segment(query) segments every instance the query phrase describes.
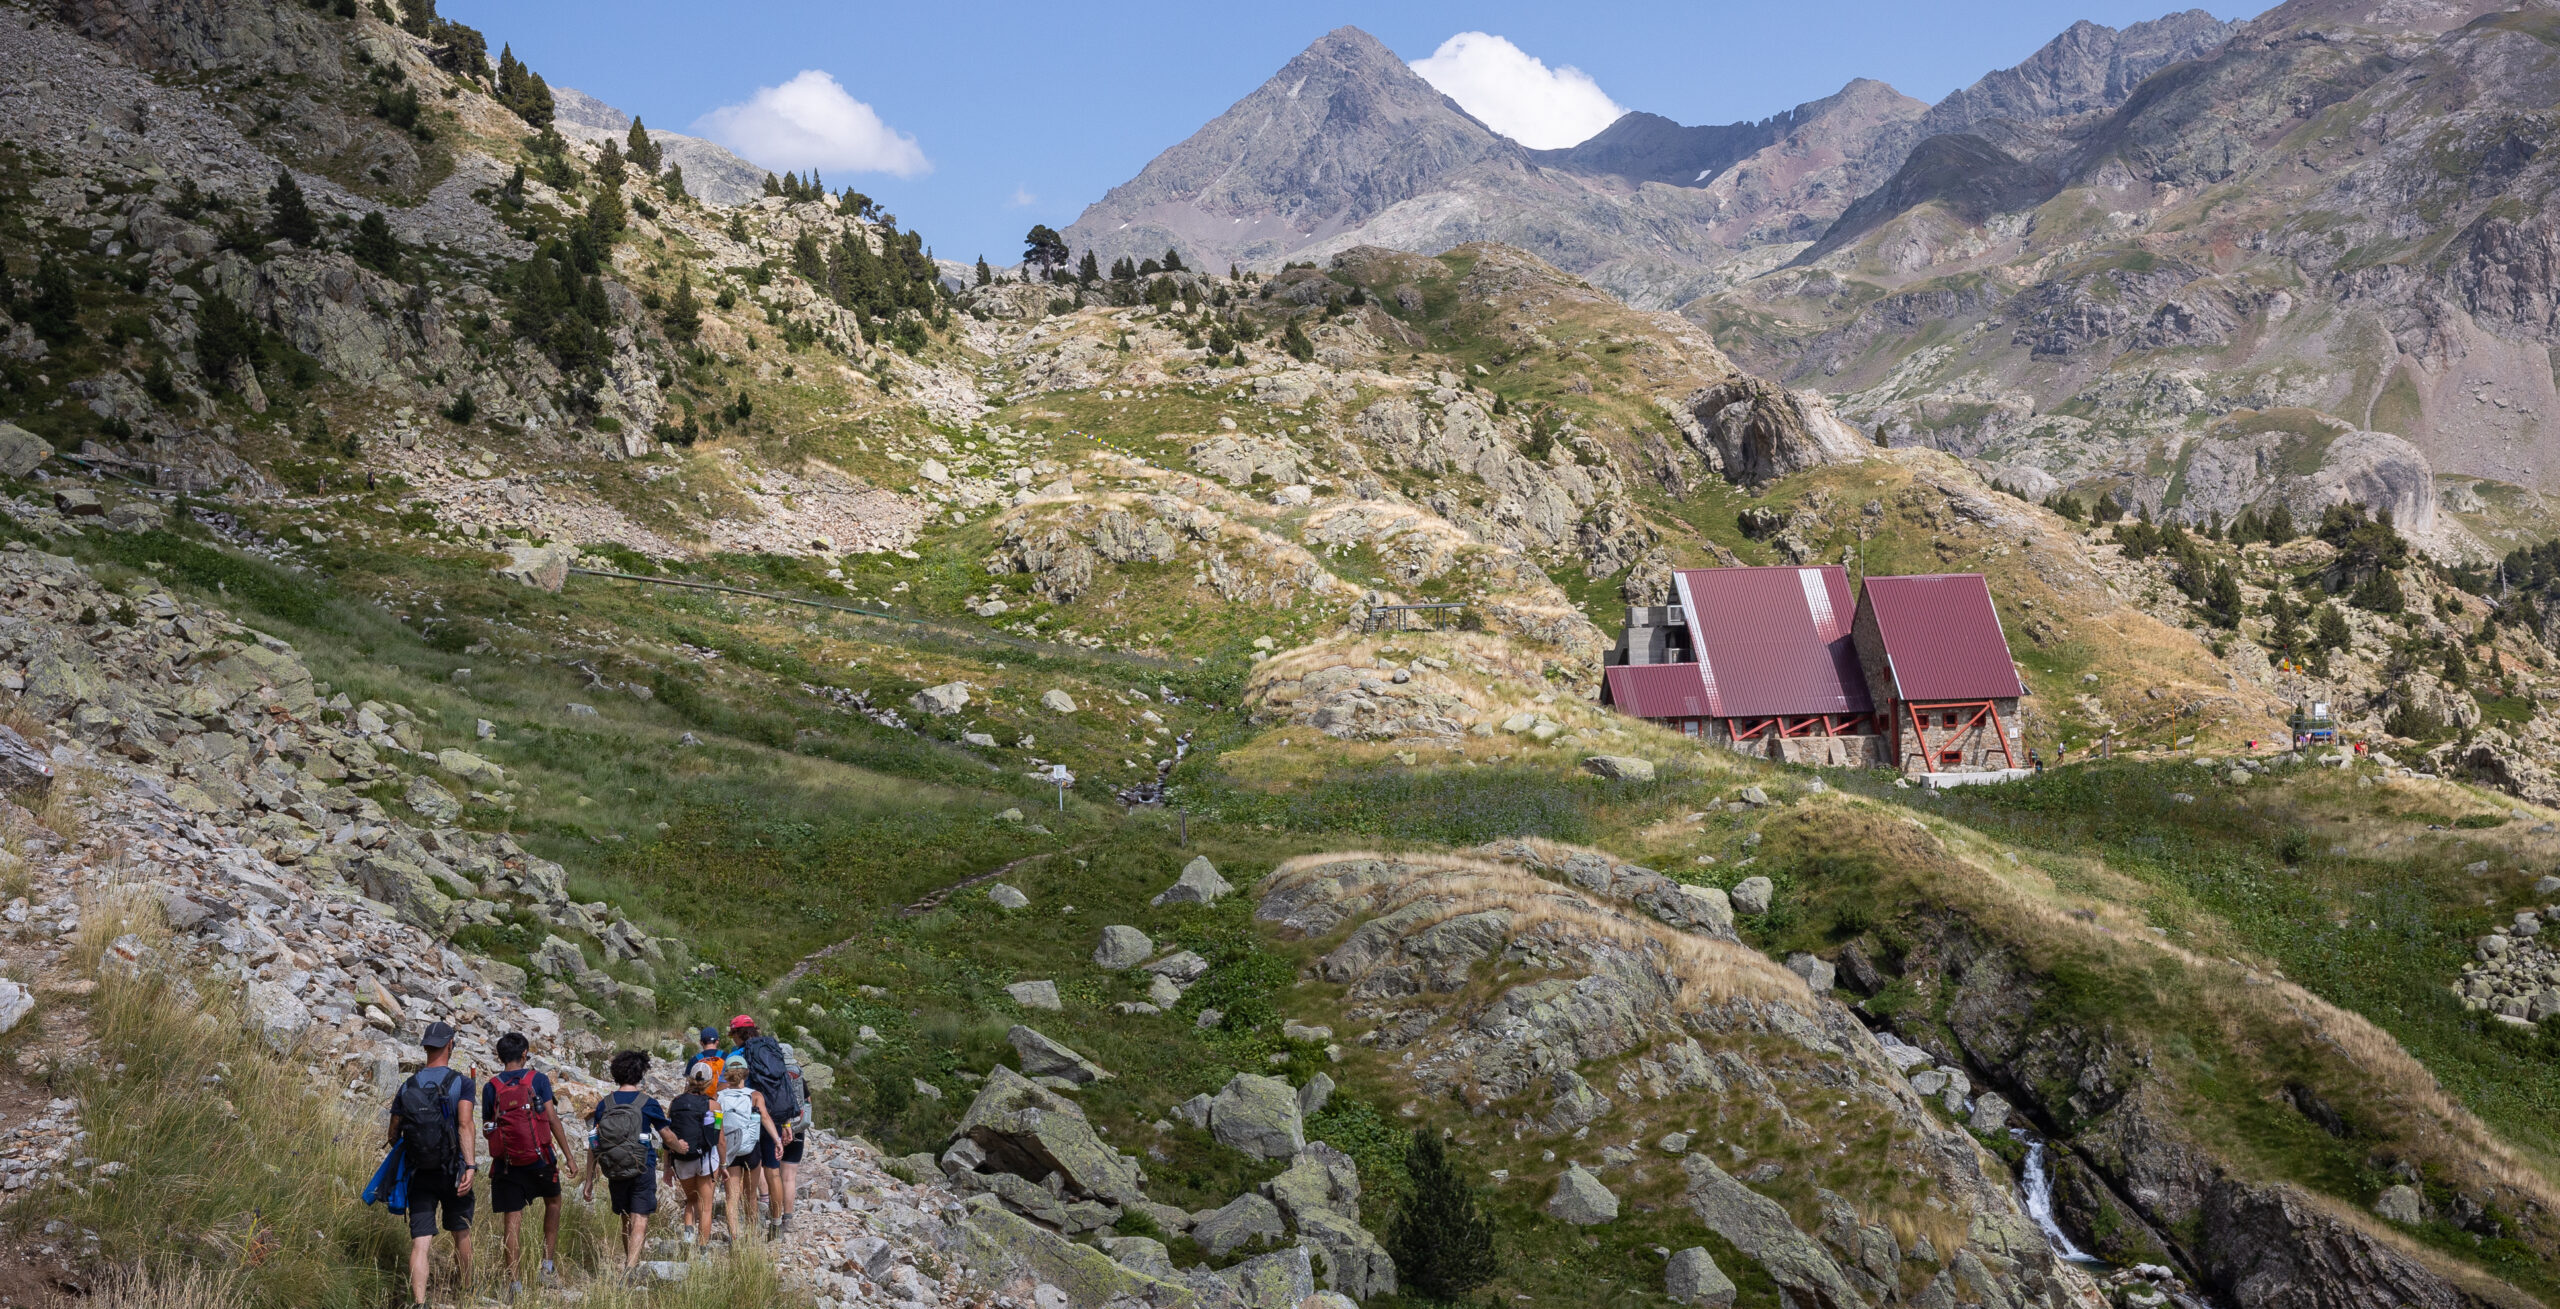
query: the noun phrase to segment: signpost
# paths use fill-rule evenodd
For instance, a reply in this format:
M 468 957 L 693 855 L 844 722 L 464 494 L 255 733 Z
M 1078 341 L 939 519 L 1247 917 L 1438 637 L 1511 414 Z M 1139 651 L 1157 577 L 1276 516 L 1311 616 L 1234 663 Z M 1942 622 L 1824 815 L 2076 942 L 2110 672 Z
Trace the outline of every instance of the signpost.
M 1075 778 L 1063 764 L 1052 764 L 1049 769 L 1048 780 L 1058 787 L 1058 811 L 1063 814 L 1064 791 L 1074 783 Z

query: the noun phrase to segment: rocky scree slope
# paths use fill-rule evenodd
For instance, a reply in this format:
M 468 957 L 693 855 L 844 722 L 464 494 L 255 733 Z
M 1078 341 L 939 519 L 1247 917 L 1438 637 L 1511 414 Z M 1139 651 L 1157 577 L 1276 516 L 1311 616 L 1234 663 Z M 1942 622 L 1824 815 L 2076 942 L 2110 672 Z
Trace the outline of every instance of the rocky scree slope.
M 185 995 L 210 985 L 218 1014 L 237 1013 L 272 1054 L 340 1092 L 351 1123 L 362 1121 L 418 1064 L 416 1032 L 439 1019 L 460 1030 L 459 1064 L 495 1068 L 492 1042 L 508 1030 L 533 1038 L 536 1064 L 575 1102 L 611 1089 L 599 1076 L 609 1021 L 589 1005 L 646 1018 L 659 970 L 685 967 L 684 946 L 649 934 L 607 904 L 570 901 L 558 866 L 526 853 L 509 838 L 452 826 L 457 790 L 508 785 L 503 770 L 462 750 L 425 751 L 401 708 L 327 695 L 287 645 L 140 581 L 118 594 L 70 561 L 13 543 L 0 557 L 0 687 L 6 687 L 0 825 L 10 833 L 7 873 L 27 886 L 6 912 L 12 935 L 56 942 L 31 962 L 49 1003 L 77 1007 L 97 983 L 70 974 L 65 947 L 91 915 L 132 926 L 105 942 L 100 967 L 164 976 Z M 825 1302 L 939 1304 L 969 1292 L 950 1272 L 952 1195 L 892 1178 L 866 1143 L 818 1130 L 802 1170 L 802 1225 L 778 1258 L 796 1283 Z M 556 928 L 537 957 L 546 978 L 453 948 L 448 933 L 505 911 L 530 914 Z M 55 1151 L 9 1168 L 12 1200 L 44 1188 L 110 1184 L 120 1165 Z M 397 788 L 407 818 L 351 788 Z M 39 1126 L 64 1132 L 82 1107 L 62 1101 Z M 18 1061 L 78 1059 L 78 1048 L 40 1048 Z M 651 1089 L 673 1095 L 672 1068 L 660 1066 Z M 40 803 L 52 831 L 16 801 Z

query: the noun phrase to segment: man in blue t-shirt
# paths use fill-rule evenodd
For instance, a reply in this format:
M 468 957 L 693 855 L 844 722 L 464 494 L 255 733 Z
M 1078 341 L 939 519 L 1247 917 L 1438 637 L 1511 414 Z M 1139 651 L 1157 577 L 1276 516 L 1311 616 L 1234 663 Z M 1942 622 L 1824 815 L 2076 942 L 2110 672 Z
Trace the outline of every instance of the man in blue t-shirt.
M 657 1210 L 658 1149 L 661 1141 L 670 1152 L 685 1149 L 661 1103 L 640 1088 L 649 1066 L 649 1056 L 642 1051 L 628 1050 L 615 1054 L 608 1067 L 617 1089 L 599 1099 L 589 1118 L 588 1166 L 580 1187 L 581 1200 L 592 1200 L 594 1182 L 602 1167 L 602 1154 L 616 1143 L 602 1139 L 606 1114 L 616 1107 L 638 1105 L 641 1114 L 636 1146 L 642 1153 L 642 1165 L 636 1175 L 608 1177 L 611 1211 L 623 1218 L 626 1248 L 625 1269 L 637 1267 L 644 1246 L 648 1217 Z
M 571 1140 L 557 1112 L 552 1084 L 546 1074 L 527 1066 L 530 1042 L 522 1033 L 510 1032 L 500 1038 L 494 1047 L 505 1068 L 482 1084 L 482 1119 L 492 1154 L 492 1211 L 501 1217 L 511 1297 L 521 1293 L 521 1225 L 523 1212 L 536 1197 L 544 1200 L 542 1280 L 549 1285 L 555 1274 L 562 1201 L 558 1159 L 571 1152 Z
M 413 1151 L 406 1215 L 412 1239 L 410 1265 L 413 1305 L 425 1306 L 434 1237 L 439 1225 L 454 1238 L 458 1286 L 470 1286 L 471 1226 L 476 1197 L 472 1188 L 478 1170 L 472 1143 L 473 1079 L 449 1067 L 458 1033 L 446 1022 L 432 1021 L 421 1035 L 426 1064 L 396 1092 L 388 1119 L 387 1144 Z M 412 1097 L 413 1087 L 420 1102 L 433 1105 L 433 1119 L 422 1108 L 418 1122 L 435 1126 L 414 1141 L 401 1105 Z M 426 1139 L 440 1143 L 438 1163 L 418 1163 L 414 1153 Z

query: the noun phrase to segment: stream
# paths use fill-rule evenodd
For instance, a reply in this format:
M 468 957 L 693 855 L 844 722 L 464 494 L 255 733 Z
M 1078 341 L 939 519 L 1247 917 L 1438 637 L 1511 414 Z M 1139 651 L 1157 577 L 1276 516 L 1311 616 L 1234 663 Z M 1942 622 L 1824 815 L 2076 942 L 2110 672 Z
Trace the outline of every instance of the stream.
M 2046 1143 L 2023 1128 L 2012 1128 L 2011 1137 L 2026 1143 L 2028 1148 L 2020 1182 L 2026 1211 L 2039 1227 L 2058 1256 L 2067 1261 L 2085 1265 L 2103 1265 L 2102 1261 L 2080 1249 L 2060 1227 L 2055 1216 L 2050 1175 L 2046 1165 Z

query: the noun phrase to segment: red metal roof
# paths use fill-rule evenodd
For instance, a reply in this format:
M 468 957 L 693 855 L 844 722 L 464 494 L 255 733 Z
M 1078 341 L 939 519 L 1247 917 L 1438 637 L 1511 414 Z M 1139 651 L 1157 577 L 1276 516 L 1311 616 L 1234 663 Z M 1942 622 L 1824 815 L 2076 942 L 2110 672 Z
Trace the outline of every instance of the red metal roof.
M 1873 706 L 1853 647 L 1851 593 L 1842 567 L 1743 567 L 1677 571 L 1674 576 L 1712 717 L 1871 712 Z
M 1973 700 L 2017 697 L 2024 695 L 1987 582 L 1979 573 L 1946 575 L 1872 576 L 1865 579 L 1861 604 L 1872 610 L 1896 697 L 1908 701 Z
M 1698 665 L 1691 663 L 1613 666 L 1605 670 L 1607 700 L 1629 716 L 1647 719 L 1693 718 L 1712 717 Z

